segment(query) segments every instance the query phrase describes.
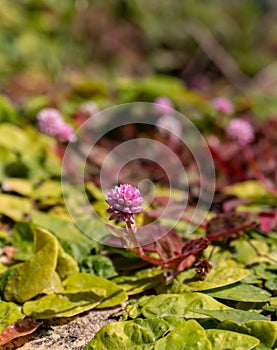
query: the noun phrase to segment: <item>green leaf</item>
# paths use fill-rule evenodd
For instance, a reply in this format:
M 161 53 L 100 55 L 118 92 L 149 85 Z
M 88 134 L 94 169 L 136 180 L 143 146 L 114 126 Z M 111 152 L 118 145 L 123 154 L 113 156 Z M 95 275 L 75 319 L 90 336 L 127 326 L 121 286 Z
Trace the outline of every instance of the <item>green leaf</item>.
M 78 230 L 76 226 L 70 221 L 63 220 L 52 215 L 51 215 L 37 211 L 32 211 L 32 220 L 36 225 L 48 230 L 56 236 L 66 253 L 70 254 L 77 262 L 81 262 L 83 259 L 89 255 L 92 249 L 98 247 L 98 244 L 93 240 L 88 238 Z
M 163 274 L 161 270 L 157 269 L 150 268 L 148 269 L 141 270 L 135 273 L 131 276 L 120 276 L 113 279 L 113 281 L 122 287 L 129 295 L 133 295 L 141 293 L 148 289 L 153 288 L 159 284 L 163 282 Z
M 274 277 L 276 278 L 268 279 L 265 283 L 265 287 L 270 290 L 276 292 L 277 290 L 277 277 Z
M 25 315 L 22 312 L 21 307 L 12 302 L 10 302 L 0 301 L 0 333 L 9 325 L 17 321 L 17 320 L 24 319 Z
M 56 270 L 61 280 L 63 280 L 70 275 L 79 272 L 79 267 L 77 263 L 73 258 L 73 257 L 65 252 L 60 244 L 58 242 L 58 254 Z
M 228 309 L 230 310 L 203 310 L 195 311 L 207 316 L 209 316 L 218 320 L 222 322 L 223 321 L 228 320 L 236 322 L 243 323 L 248 321 L 257 320 L 270 321 L 266 317 L 255 312 L 243 311 L 245 310 Z
M 106 290 L 101 288 L 94 288 L 89 291 L 72 293 L 54 294 L 44 296 L 37 300 L 25 302 L 23 306 L 23 311 L 26 316 L 30 316 L 36 319 L 43 319 L 57 317 L 70 317 L 91 309 L 98 305 L 103 298 L 104 298 L 106 294 Z
M 28 260 L 21 264 L 15 273 L 7 282 L 4 291 L 5 300 L 9 301 L 14 300 L 21 303 L 34 297 L 41 293 L 51 285 L 53 285 L 53 280 L 54 276 L 57 263 L 58 251 L 58 243 L 55 237 L 45 230 L 40 229 L 36 229 L 34 238 L 35 248 L 35 255 Z M 60 284 L 56 286 L 59 290 Z
M 260 288 L 251 285 L 245 284 L 238 284 L 230 286 L 217 289 L 207 291 L 204 293 L 213 297 L 222 299 L 239 301 L 252 302 L 267 302 L 271 296 L 271 294 L 264 290 Z
M 87 191 L 88 191 L 91 196 L 96 200 L 98 200 L 102 201 L 103 199 L 103 192 L 92 182 L 86 182 L 85 186 Z
M 207 337 L 205 330 L 199 325 L 199 323 L 194 320 L 190 320 L 177 327 L 165 337 L 157 341 L 157 342 L 154 348 L 156 350 L 190 349 L 201 350 L 212 350 L 211 344 Z
M 148 318 L 153 317 L 176 316 L 188 318 L 207 318 L 203 315 L 198 314 L 198 310 L 225 310 L 230 308 L 218 302 L 210 296 L 200 293 L 192 292 L 188 292 L 183 294 L 162 294 L 155 296 L 151 296 L 142 307 L 141 311 L 144 317 Z
M 241 280 L 250 274 L 249 270 L 242 268 L 232 260 L 224 261 L 220 263 L 214 268 L 210 272 L 204 281 L 192 282 L 188 282 L 188 286 L 193 288 L 195 290 L 199 291 L 212 289 L 232 284 Z
M 259 339 L 262 344 L 271 348 L 274 344 L 275 340 L 277 336 L 277 326 L 273 322 L 258 320 L 253 321 L 249 321 L 245 323 L 241 324 L 229 321 L 223 321 L 218 325 L 218 329 L 222 329 L 237 332 L 246 334 L 250 335 Z
M 179 324 L 185 322 L 184 320 L 177 321 L 177 323 L 169 319 L 165 320 L 165 319 L 152 318 L 148 319 L 138 319 L 130 321 L 112 322 L 104 326 L 86 346 L 84 350 L 99 350 L 142 349 L 149 350 L 153 349 L 157 339 L 163 337 L 166 333 L 174 328 L 176 324 Z
M 269 271 L 270 269 L 270 265 L 269 265 L 262 263 L 253 267 L 253 269 L 256 275 L 261 278 L 267 280 L 271 279 L 276 277 L 276 274 Z
M 94 288 L 100 288 L 106 290 L 106 296 L 103 300 L 96 308 L 101 308 L 112 307 L 118 305 L 127 300 L 127 295 L 125 291 L 114 283 L 108 280 L 101 277 L 92 275 L 87 273 L 76 273 L 69 276 L 63 283 L 66 293 L 72 292 L 92 290 Z
M 117 273 L 112 262 L 108 257 L 100 255 L 91 255 L 82 260 L 81 264 L 81 272 L 85 272 L 97 275 L 98 276 L 106 278 L 110 278 L 115 276 L 118 274 Z
M 211 349 L 214 350 L 226 350 L 230 349 L 243 350 L 248 350 L 252 349 L 259 344 L 259 340 L 251 336 L 234 332 L 227 331 L 227 330 L 210 329 L 205 331 L 212 346 Z
M 34 253 L 33 243 L 34 239 L 34 225 L 30 223 L 26 222 L 19 222 L 14 225 L 11 238 L 11 242 L 13 246 L 19 249 L 19 251 L 12 256 L 16 259 L 21 260 L 25 260 L 31 257 Z
M 0 194 L 0 213 L 5 215 L 15 221 L 20 221 L 24 219 L 25 215 L 29 214 L 31 210 L 31 203 L 29 199 L 7 194 Z
M 41 200 L 47 198 L 61 198 L 62 196 L 62 187 L 60 181 L 46 180 L 48 181 L 45 181 L 38 187 L 36 189 L 32 194 L 32 197 L 38 200 Z
M 236 196 L 243 199 L 249 199 L 256 203 L 263 204 L 272 204 L 276 203 L 276 199 L 273 194 L 272 194 L 265 189 L 260 182 L 253 180 L 247 180 L 249 181 L 239 182 L 237 183 L 227 187 L 224 192 L 227 194 Z
M 267 255 L 269 255 L 269 249 L 268 245 L 265 241 L 260 239 L 260 240 L 253 239 L 249 240 L 244 238 L 246 237 L 242 237 L 238 239 L 237 239 L 232 242 L 231 243 L 231 247 L 235 249 L 236 253 L 235 255 L 236 257 L 237 262 L 242 263 L 248 265 L 259 262 L 268 261 Z M 258 255 L 257 252 L 258 250 L 263 256 Z M 254 248 L 255 246 L 256 250 Z
M 11 124 L 4 123 L 0 125 L 0 144 L 11 151 L 14 151 L 19 153 L 19 154 L 24 150 L 25 152 L 28 148 L 29 150 L 30 142 L 28 136 L 24 131 L 24 130 L 16 126 Z
M 32 192 L 33 188 L 33 187 L 30 181 L 25 179 L 17 178 L 6 178 L 2 183 L 2 187 L 5 192 L 15 192 L 21 195 L 26 196 L 30 196 Z
M 1 123 L 6 122 L 16 122 L 17 118 L 17 114 L 10 102 L 5 96 L 1 95 L 0 96 L 0 121 Z

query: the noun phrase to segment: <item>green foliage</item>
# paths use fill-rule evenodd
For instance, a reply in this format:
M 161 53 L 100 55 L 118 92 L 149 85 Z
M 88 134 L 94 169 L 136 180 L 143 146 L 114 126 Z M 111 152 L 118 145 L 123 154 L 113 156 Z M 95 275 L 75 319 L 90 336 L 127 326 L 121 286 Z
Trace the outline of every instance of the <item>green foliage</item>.
M 1 253 L 0 274 L 0 333 L 19 320 L 71 317 L 89 310 L 111 308 L 126 302 L 129 296 L 136 296 L 129 303 L 121 320 L 105 325 L 87 345 L 85 350 L 145 349 L 270 350 L 277 347 L 277 288 L 276 269 L 277 254 L 275 173 L 276 165 L 276 121 L 268 119 L 276 114 L 276 64 L 264 67 L 275 61 L 274 52 L 276 44 L 275 14 L 276 4 L 272 1 L 213 1 L 208 4 L 199 0 L 189 0 L 181 2 L 134 0 L 107 1 L 2 0 L 0 4 L 0 88 L 6 95 L 0 95 L 0 238 Z M 191 119 L 207 138 L 210 148 L 219 144 L 219 154 L 213 149 L 218 181 L 213 205 L 207 217 L 216 219 L 219 211 L 224 215 L 220 228 L 227 230 L 201 253 L 191 256 L 197 263 L 200 256 L 209 259 L 214 266 L 210 271 L 195 269 L 194 262 L 188 263 L 188 269 L 181 272 L 174 265 L 158 267 L 141 259 L 132 252 L 100 245 L 96 240 L 106 234 L 106 229 L 89 215 L 83 215 L 74 223 L 67 210 L 63 196 L 72 195 L 74 209 L 83 214 L 78 186 L 61 185 L 61 159 L 66 147 L 51 137 L 38 132 L 35 117 L 43 107 L 56 106 L 76 128 L 86 117 L 77 109 L 85 101 L 94 101 L 104 108 L 112 105 L 137 101 L 152 102 L 159 96 L 168 96 L 177 110 Z M 240 147 L 226 137 L 226 126 L 232 117 L 216 111 L 211 101 L 225 92 L 234 102 L 233 117 L 248 117 L 256 133 L 250 148 L 266 179 L 260 178 L 246 161 Z M 208 232 L 205 223 L 190 236 L 186 233 L 199 190 L 194 166 L 189 168 L 190 155 L 179 151 L 188 177 L 189 190 L 185 192 L 189 203 L 183 216 L 175 228 L 179 241 L 174 245 L 174 238 L 166 245 L 165 240 L 149 248 L 148 257 L 155 258 L 158 251 L 175 258 L 183 241 L 205 236 Z M 94 174 L 105 154 L 117 145 L 119 133 L 114 138 L 107 136 L 107 149 L 99 142 L 99 160 L 90 168 L 89 180 L 83 185 L 90 203 L 99 216 L 107 219 L 105 199 Z M 139 217 L 138 223 L 142 225 L 156 219 L 147 214 L 163 210 L 163 202 L 172 190 L 173 198 L 184 199 L 183 189 L 170 189 L 155 177 L 156 199 Z M 235 230 L 238 211 L 257 223 L 246 230 Z M 138 132 L 138 136 L 148 136 L 155 140 L 162 136 L 153 128 L 148 135 L 146 129 Z M 143 175 L 147 165 L 135 169 L 136 175 Z M 90 230 L 90 238 L 82 233 L 83 226 Z M 160 223 L 171 225 L 170 217 Z M 219 227 L 212 227 L 213 235 Z M 131 138 L 126 132 L 125 139 Z
M 97 275 L 98 276 L 106 278 L 111 278 L 117 275 L 117 273 L 111 260 L 108 258 L 104 256 L 100 255 L 91 255 L 82 260 L 80 266 L 81 264 L 81 271 Z
M 204 281 L 190 282 L 187 285 L 197 291 L 207 290 L 215 288 L 221 287 L 232 284 L 241 280 L 249 275 L 249 270 L 241 267 L 233 261 L 229 260 L 230 261 L 223 261 L 218 264 L 208 275 Z
M 17 113 L 16 112 L 9 100 L 4 96 L 0 95 L 0 121 L 1 123 L 6 122 L 16 122 L 18 119 Z
M 10 302 L 0 301 L 0 332 L 1 332 L 9 325 L 13 323 L 18 320 L 22 319 L 26 316 L 22 313 L 21 307 L 16 304 L 12 302 Z

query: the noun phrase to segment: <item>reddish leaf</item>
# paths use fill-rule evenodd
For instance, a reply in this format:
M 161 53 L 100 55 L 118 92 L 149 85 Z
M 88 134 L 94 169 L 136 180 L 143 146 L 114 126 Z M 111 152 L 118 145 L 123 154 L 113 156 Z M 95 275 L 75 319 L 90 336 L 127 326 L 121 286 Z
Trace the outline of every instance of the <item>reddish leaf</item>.
M 27 335 L 33 333 L 42 323 L 36 321 L 32 319 L 23 319 L 11 324 L 3 330 L 3 331 L 0 335 L 0 345 L 3 345 L 15 338 Z
M 262 212 L 259 214 L 260 220 L 260 226 L 263 231 L 268 232 L 272 231 L 276 226 L 277 228 L 277 212 Z
M 237 233 L 247 228 L 252 227 L 256 225 L 255 221 L 249 219 L 249 216 L 245 213 L 239 213 L 234 212 L 228 213 L 220 214 L 213 218 L 207 223 L 206 230 L 207 237 L 210 241 L 222 237 L 227 236 L 231 237 L 233 233 Z
M 144 247 L 144 251 L 152 252 L 156 251 L 163 260 L 165 260 L 173 257 L 179 254 L 181 254 L 182 250 L 182 248 L 184 244 L 182 239 L 174 229 L 170 229 L 170 230 L 167 234 L 155 241 L 155 242 Z M 163 228 L 167 228 L 164 225 Z

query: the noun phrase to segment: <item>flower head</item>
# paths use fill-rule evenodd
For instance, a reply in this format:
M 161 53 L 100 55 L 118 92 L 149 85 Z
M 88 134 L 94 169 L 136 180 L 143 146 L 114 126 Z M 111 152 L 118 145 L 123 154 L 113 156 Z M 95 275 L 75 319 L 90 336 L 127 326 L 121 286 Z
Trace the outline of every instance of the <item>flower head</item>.
M 55 136 L 60 140 L 58 141 L 64 142 L 75 141 L 76 137 L 74 134 L 74 130 L 71 125 L 65 123 L 61 123 L 57 129 L 56 135 Z
M 143 199 L 139 190 L 135 187 L 129 184 L 123 184 L 116 186 L 108 192 L 108 199 L 105 201 L 111 206 L 107 210 L 108 213 L 112 214 L 109 219 L 112 220 L 116 220 L 134 223 L 133 214 L 141 212 L 144 209 L 141 205 Z
M 45 108 L 39 112 L 37 116 L 38 128 L 40 131 L 46 134 L 54 136 L 56 135 L 58 129 L 63 122 L 63 118 L 61 114 L 57 109 L 53 108 Z
M 60 141 L 62 142 L 75 141 L 74 129 L 70 125 L 65 123 L 62 115 L 57 109 L 53 108 L 45 108 L 38 113 L 37 117 L 38 125 L 38 129 L 42 132 L 49 135 L 54 136 Z
M 232 114 L 234 110 L 234 107 L 231 101 L 228 99 L 224 97 L 219 97 L 212 100 L 212 104 L 215 109 L 220 112 L 227 115 Z
M 254 140 L 254 132 L 252 126 L 248 122 L 243 119 L 239 118 L 232 119 L 228 126 L 226 131 L 229 138 L 235 140 L 242 145 L 246 145 Z
M 95 102 L 91 101 L 87 101 L 87 102 L 82 103 L 79 108 L 79 112 L 80 112 L 88 117 L 92 117 L 93 116 L 100 111 L 99 107 Z
M 171 115 L 162 115 L 157 121 L 157 125 L 156 125 L 162 135 L 167 135 L 171 133 L 175 134 L 177 137 L 181 138 L 182 134 L 182 126 L 180 122 L 175 116 Z
M 175 108 L 174 107 L 170 99 L 164 96 L 162 96 L 157 98 L 156 98 L 154 102 L 154 111 L 158 114 L 163 115 L 168 114 L 172 112 L 171 110 Z

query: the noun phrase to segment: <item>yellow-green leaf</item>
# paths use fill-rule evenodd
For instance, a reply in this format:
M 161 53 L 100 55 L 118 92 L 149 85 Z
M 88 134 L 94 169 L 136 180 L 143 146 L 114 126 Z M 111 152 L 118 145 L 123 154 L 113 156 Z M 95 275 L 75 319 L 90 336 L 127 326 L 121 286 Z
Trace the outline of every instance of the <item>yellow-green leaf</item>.
M 56 238 L 47 231 L 40 229 L 36 229 L 34 238 L 35 244 L 35 255 L 20 265 L 16 272 L 7 282 L 4 291 L 5 300 L 9 301 L 13 300 L 21 303 L 34 297 L 41 293 L 51 285 L 53 280 L 57 263 L 58 251 L 58 243 Z
M 233 261 L 229 260 L 230 261 L 224 261 L 220 263 L 214 268 L 213 268 L 204 281 L 191 282 L 187 284 L 195 290 L 199 291 L 212 289 L 232 284 L 239 281 L 248 276 L 250 272 L 246 269 L 241 267 Z
M 15 322 L 20 319 L 22 319 L 26 316 L 22 313 L 21 307 L 12 302 L 10 302 L 0 301 L 0 333 L 9 325 Z
M 205 331 L 207 335 L 212 347 L 210 348 L 213 350 L 224 350 L 228 349 L 245 350 L 250 350 L 259 344 L 259 340 L 251 336 L 243 334 L 224 330 L 213 329 L 209 329 Z
M 63 283 L 66 293 L 73 292 L 93 290 L 93 288 L 102 288 L 106 290 L 106 296 L 104 300 L 96 308 L 103 308 L 110 307 L 118 305 L 127 300 L 127 294 L 122 288 L 118 286 L 114 283 L 104 278 L 93 275 L 86 273 L 77 273 L 69 276 Z
M 26 316 L 31 316 L 38 319 L 46 318 L 61 317 L 70 317 L 91 309 L 98 305 L 103 298 L 104 298 L 106 293 L 105 289 L 98 288 L 94 288 L 94 291 L 90 291 L 75 293 L 46 295 L 37 300 L 25 302 L 23 306 L 23 310 Z
M 15 178 L 6 178 L 2 183 L 2 187 L 5 192 L 15 192 L 24 196 L 30 196 L 32 192 L 33 187 L 30 181 L 26 180 L 27 179 Z
M 19 221 L 24 219 L 25 215 L 29 214 L 31 210 L 31 203 L 29 199 L 7 194 L 0 194 L 0 214 L 3 214 L 15 221 Z
M 193 320 L 190 320 L 182 324 L 177 327 L 165 337 L 158 340 L 153 350 L 165 350 L 182 349 L 205 350 L 212 350 L 211 344 L 207 337 L 205 330 L 201 327 L 197 321 Z

